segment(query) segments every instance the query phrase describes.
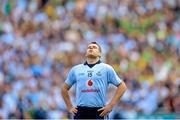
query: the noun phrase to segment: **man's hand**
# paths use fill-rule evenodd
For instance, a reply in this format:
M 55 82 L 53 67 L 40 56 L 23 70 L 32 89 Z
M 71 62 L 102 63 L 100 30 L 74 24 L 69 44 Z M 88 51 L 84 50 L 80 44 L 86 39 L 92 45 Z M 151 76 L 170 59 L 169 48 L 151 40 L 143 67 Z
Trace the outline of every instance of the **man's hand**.
M 105 116 L 110 112 L 112 111 L 113 106 L 109 104 L 108 105 L 98 110 L 99 111 L 97 112 L 102 111 L 100 115 L 101 117 Z
M 74 117 L 77 112 L 78 112 L 77 107 L 73 107 L 69 109 L 69 112 L 73 114 Z

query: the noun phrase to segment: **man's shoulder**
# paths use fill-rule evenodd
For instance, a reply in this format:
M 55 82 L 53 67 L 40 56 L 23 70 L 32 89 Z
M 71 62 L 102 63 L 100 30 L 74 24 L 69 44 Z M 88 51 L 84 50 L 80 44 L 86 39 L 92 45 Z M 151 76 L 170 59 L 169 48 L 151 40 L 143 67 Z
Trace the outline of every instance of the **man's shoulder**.
M 112 66 L 108 64 L 103 62 L 100 64 L 107 67 L 111 67 Z
M 73 69 L 78 69 L 84 66 L 84 64 L 76 64 L 78 65 L 73 65 L 75 66 L 71 68 Z
M 102 65 L 102 66 L 107 68 L 108 69 L 112 69 L 112 66 L 106 63 L 101 62 L 103 63 L 99 64 Z

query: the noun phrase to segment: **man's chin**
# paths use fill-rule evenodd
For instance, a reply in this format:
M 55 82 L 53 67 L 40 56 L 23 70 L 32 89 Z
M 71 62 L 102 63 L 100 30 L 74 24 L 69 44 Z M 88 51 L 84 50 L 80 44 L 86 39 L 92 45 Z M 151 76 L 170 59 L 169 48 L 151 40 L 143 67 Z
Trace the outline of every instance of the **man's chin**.
M 87 55 L 86 57 L 88 58 L 95 59 L 98 57 L 94 55 Z

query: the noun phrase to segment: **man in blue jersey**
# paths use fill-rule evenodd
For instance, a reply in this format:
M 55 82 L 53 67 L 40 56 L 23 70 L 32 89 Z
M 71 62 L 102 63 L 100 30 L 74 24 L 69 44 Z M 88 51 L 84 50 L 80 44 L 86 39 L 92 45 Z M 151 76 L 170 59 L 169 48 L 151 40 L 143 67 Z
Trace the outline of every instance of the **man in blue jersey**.
M 126 86 L 124 82 L 118 76 L 114 70 L 110 65 L 103 63 L 100 61 L 101 53 L 101 49 L 99 45 L 95 42 L 91 42 L 88 46 L 86 53 L 86 61 L 84 64 L 80 64 L 73 67 L 70 71 L 65 82 L 62 87 L 61 92 L 67 107 L 68 111 L 72 113 L 74 115 L 74 119 L 104 119 L 106 115 L 110 112 L 111 112 L 116 103 L 118 102 L 126 90 Z M 108 87 L 109 83 L 114 85 L 118 87 L 117 88 L 114 96 L 110 102 L 106 105 L 106 100 L 105 100 Z M 68 91 L 71 87 L 71 86 L 75 84 L 76 84 L 76 106 L 73 106 L 70 100 L 70 95 L 69 97 Z

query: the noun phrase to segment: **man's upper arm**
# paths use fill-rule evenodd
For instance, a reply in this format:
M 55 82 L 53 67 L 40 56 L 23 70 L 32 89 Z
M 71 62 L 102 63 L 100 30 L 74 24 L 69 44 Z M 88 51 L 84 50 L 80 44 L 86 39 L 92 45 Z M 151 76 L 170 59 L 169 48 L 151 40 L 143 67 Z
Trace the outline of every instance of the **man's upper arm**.
M 63 89 L 67 90 L 67 91 L 72 87 L 70 86 L 66 83 L 63 84 Z
M 127 89 L 126 85 L 124 81 L 123 81 L 117 86 L 122 90 L 126 90 Z

